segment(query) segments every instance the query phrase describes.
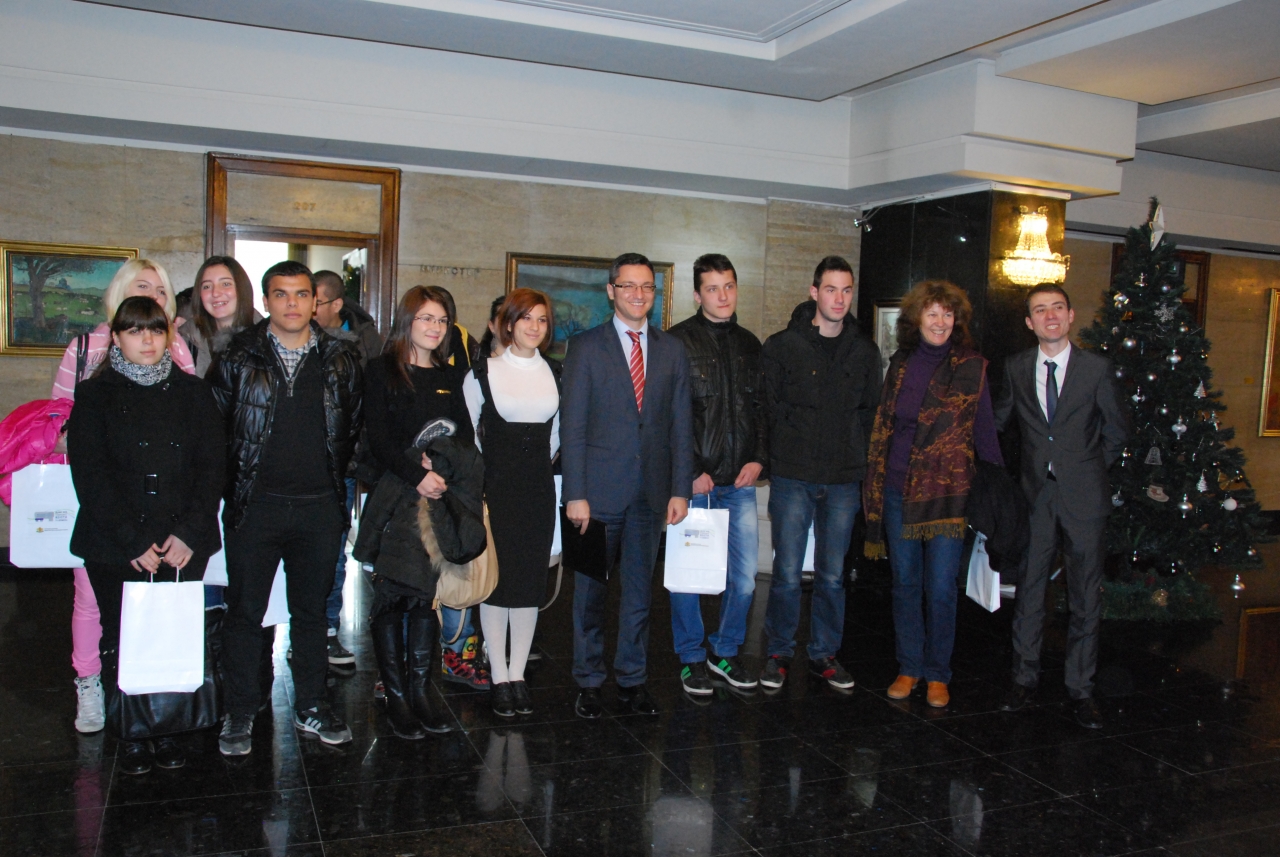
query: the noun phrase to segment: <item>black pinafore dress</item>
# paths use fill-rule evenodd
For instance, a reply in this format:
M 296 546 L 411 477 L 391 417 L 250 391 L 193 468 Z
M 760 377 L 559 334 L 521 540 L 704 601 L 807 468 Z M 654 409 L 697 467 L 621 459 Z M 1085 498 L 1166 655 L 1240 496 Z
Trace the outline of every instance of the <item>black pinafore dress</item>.
M 515 423 L 506 421 L 497 411 L 487 372 L 487 361 L 481 359 L 472 367 L 484 397 L 479 426 L 485 468 L 484 489 L 499 570 L 498 584 L 485 603 L 504 608 L 541 607 L 546 598 L 546 583 L 557 512 L 550 445 L 554 417 L 542 423 Z M 558 392 L 560 380 L 552 365 Z

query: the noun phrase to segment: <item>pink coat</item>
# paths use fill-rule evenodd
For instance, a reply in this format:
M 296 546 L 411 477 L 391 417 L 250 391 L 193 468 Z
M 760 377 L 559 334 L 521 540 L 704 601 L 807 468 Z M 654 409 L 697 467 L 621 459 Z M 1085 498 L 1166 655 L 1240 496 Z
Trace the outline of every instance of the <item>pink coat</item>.
M 66 456 L 52 453 L 72 409 L 73 402 L 68 399 L 46 399 L 28 402 L 18 407 L 0 422 L 0 475 L 0 499 L 7 505 L 11 503 L 12 488 L 11 483 L 12 473 L 34 463 L 66 463 Z
M 51 398 L 63 398 L 75 400 L 75 374 L 77 359 L 77 343 L 74 339 L 68 346 L 58 368 L 51 392 Z M 108 324 L 103 323 L 89 333 L 89 346 L 83 377 L 90 377 L 105 358 L 111 342 Z M 175 334 L 169 346 L 169 351 L 174 364 L 183 371 L 189 374 L 194 374 L 195 368 L 191 354 L 182 336 Z

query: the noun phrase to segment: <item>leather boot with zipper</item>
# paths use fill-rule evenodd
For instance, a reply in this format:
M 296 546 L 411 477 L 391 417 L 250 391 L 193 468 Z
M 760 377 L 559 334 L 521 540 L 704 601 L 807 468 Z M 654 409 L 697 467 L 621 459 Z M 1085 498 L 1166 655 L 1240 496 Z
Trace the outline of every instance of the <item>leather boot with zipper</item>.
M 372 618 L 371 625 L 372 641 L 380 675 L 385 691 L 386 712 L 394 734 L 403 739 L 416 740 L 425 738 L 426 732 L 410 704 L 407 688 L 408 684 L 405 666 L 405 648 L 403 634 L 403 613 L 391 610 Z
M 408 655 L 409 701 L 414 713 L 427 731 L 437 734 L 447 733 L 452 730 L 452 722 L 434 700 L 431 687 L 431 677 L 436 668 L 434 656 L 438 633 L 438 626 L 434 611 L 427 607 L 415 607 L 408 612 Z

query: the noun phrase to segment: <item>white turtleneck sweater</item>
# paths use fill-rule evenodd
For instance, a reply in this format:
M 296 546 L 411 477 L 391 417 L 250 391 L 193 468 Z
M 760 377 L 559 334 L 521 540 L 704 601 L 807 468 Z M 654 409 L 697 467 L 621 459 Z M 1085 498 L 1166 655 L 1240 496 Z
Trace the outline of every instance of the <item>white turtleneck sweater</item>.
M 506 421 L 516 423 L 542 423 L 553 417 L 549 454 L 554 457 L 559 448 L 559 394 L 551 368 L 540 354 L 527 358 L 517 356 L 507 349 L 500 357 L 488 358 L 487 364 L 490 387 L 498 414 Z M 463 392 L 476 434 L 476 445 L 480 447 L 479 424 L 484 398 L 480 385 L 472 372 L 468 372 L 463 385 Z

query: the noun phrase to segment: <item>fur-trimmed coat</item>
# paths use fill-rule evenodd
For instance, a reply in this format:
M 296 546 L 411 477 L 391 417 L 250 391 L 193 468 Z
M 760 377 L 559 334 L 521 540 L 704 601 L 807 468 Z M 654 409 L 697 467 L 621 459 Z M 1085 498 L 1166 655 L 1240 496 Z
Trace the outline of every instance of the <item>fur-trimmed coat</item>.
M 473 442 L 445 436 L 432 441 L 427 450 L 435 471 L 446 481 L 448 489 L 440 500 L 428 500 L 417 493 L 416 489 L 391 471 L 385 472 L 365 506 L 353 555 L 359 562 L 372 564 L 376 574 L 420 590 L 427 596 L 434 596 L 438 574 L 464 565 L 484 551 L 487 543 L 483 519 L 483 462 Z M 417 459 L 422 451 L 410 450 L 405 453 Z

